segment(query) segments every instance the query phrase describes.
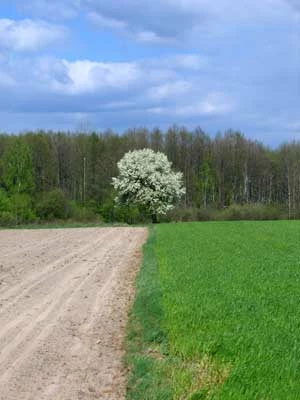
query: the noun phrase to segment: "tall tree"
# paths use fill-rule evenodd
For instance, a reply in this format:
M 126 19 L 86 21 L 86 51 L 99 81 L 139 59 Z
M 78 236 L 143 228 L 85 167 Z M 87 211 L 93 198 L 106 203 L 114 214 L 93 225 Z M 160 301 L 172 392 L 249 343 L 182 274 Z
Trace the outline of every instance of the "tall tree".
M 34 180 L 34 175 L 32 157 L 32 151 L 30 147 L 24 141 L 22 137 L 18 137 L 13 140 L 11 144 L 4 153 L 2 162 L 3 174 L 3 181 L 6 188 L 10 193 L 32 193 L 35 187 Z

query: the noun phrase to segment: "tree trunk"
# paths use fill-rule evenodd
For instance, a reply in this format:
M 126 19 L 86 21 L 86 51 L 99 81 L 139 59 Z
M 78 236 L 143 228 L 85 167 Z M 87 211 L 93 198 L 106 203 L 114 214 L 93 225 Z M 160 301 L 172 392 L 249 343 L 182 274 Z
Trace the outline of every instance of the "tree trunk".
M 157 224 L 158 222 L 157 214 L 153 213 L 155 214 L 152 214 L 151 218 L 152 216 L 152 222 L 153 224 Z

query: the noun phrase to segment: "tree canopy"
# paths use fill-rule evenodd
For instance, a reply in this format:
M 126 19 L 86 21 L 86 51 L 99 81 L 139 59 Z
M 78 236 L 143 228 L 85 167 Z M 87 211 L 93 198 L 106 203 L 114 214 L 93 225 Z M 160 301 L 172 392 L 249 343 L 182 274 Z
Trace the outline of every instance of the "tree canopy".
M 154 223 L 156 220 L 157 215 L 165 214 L 174 207 L 174 205 L 185 193 L 182 183 L 183 175 L 181 172 L 175 172 L 171 169 L 172 164 L 168 159 L 166 155 L 160 152 L 155 152 L 151 149 L 128 151 L 118 163 L 119 175 L 120 176 L 113 178 L 113 187 L 118 191 L 117 202 L 124 204 L 135 204 L 143 208 L 152 215 Z
M 18 211 L 18 222 L 23 223 L 28 221 L 29 216 L 35 220 L 43 219 L 47 210 L 41 211 L 41 205 L 47 206 L 43 199 L 50 197 L 58 190 L 63 193 L 68 204 L 68 217 L 93 220 L 96 215 L 107 222 L 117 222 L 135 223 L 148 221 L 148 216 L 139 210 L 138 206 L 115 207 L 112 178 L 118 175 L 117 163 L 127 152 L 146 148 L 165 154 L 175 170 L 183 172 L 183 184 L 186 189 L 184 203 L 160 219 L 167 220 L 206 220 L 214 217 L 215 212 L 224 212 L 235 207 L 242 207 L 248 209 L 246 218 L 255 217 L 250 208 L 277 209 L 272 218 L 300 218 L 300 142 L 296 141 L 271 149 L 256 141 L 249 139 L 239 132 L 230 130 L 214 137 L 207 135 L 202 129 L 189 130 L 184 127 L 173 126 L 166 130 L 139 128 L 129 129 L 121 134 L 112 131 L 96 132 L 90 134 L 58 132 L 28 132 L 18 135 L 0 134 L 0 225 L 17 220 L 13 210 L 26 210 L 26 215 L 22 219 Z M 27 203 L 25 207 L 14 206 L 20 203 Z M 29 206 L 32 212 L 27 213 Z
M 29 192 L 34 189 L 34 179 L 33 170 L 32 155 L 30 147 L 25 143 L 18 137 L 15 142 L 11 147 L 8 147 L 3 157 L 3 180 L 6 187 L 10 193 L 20 193 Z

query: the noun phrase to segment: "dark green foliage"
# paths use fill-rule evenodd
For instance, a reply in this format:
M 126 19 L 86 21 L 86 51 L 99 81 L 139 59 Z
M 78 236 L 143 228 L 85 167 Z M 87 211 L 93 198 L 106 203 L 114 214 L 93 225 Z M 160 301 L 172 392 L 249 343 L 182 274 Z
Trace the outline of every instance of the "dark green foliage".
M 10 212 L 16 225 L 21 224 L 28 223 L 36 221 L 36 216 L 33 209 L 32 199 L 30 195 L 25 193 L 14 193 L 9 200 L 9 207 L 8 211 Z
M 252 205 L 252 204 L 243 205 L 233 204 L 226 209 L 222 211 L 217 212 L 215 219 L 226 220 L 277 220 L 283 218 L 287 216 L 281 208 L 277 206 L 277 207 L 269 205 L 260 204 L 256 204 Z
M 143 210 L 132 207 L 125 209 L 114 208 L 113 197 L 112 177 L 117 176 L 117 163 L 128 150 L 150 148 L 165 153 L 176 171 L 181 171 L 184 175 L 184 185 L 187 190 L 186 195 L 179 207 L 164 220 L 187 221 L 191 220 L 242 219 L 272 219 L 283 218 L 296 219 L 300 217 L 300 142 L 293 142 L 274 150 L 269 149 L 257 142 L 249 140 L 240 133 L 233 131 L 211 138 L 200 129 L 189 131 L 183 127 L 172 126 L 165 133 L 157 129 L 150 131 L 144 128 L 128 130 L 122 135 L 110 131 L 88 134 L 80 133 L 46 132 L 42 131 L 25 133 L 19 136 L 0 134 L 0 189 L 5 190 L 9 197 L 16 193 L 25 193 L 32 197 L 32 208 L 42 201 L 42 194 L 56 190 L 63 192 L 67 199 L 77 206 L 79 218 L 91 218 L 92 212 L 97 216 L 102 212 L 102 218 L 107 221 L 119 220 L 126 223 L 135 223 L 151 220 L 151 216 L 147 216 Z M 7 208 L 5 212 L 12 212 Z
M 16 219 L 12 212 L 8 211 L 1 211 L 0 214 L 0 226 L 5 226 L 3 227 L 10 226 L 16 225 Z
M 173 222 L 171 221 L 177 222 L 200 221 L 205 221 L 214 220 L 216 216 L 216 210 L 207 208 L 206 209 L 202 208 L 201 209 L 189 207 L 185 207 L 187 208 L 177 208 L 169 212 L 167 216 L 162 217 L 162 222 Z
M 173 221 L 178 222 L 207 221 L 214 221 L 223 220 L 227 221 L 250 220 L 271 220 L 288 219 L 288 209 L 284 207 L 260 204 L 247 204 L 243 205 L 233 204 L 223 209 L 207 208 L 177 208 L 168 213 L 163 219 L 164 222 L 169 222 Z
M 90 203 L 85 206 L 79 204 L 75 202 L 71 202 L 68 206 L 69 212 L 69 216 L 72 220 L 80 222 L 98 222 L 98 223 L 102 221 L 99 214 L 97 214 L 94 204 Z
M 106 221 L 109 222 L 118 222 L 130 224 L 135 224 L 143 222 L 143 217 L 138 207 L 134 205 L 127 206 L 125 205 L 123 206 L 114 206 L 114 220 L 112 221 Z
M 35 189 L 37 193 L 40 193 L 50 191 L 58 186 L 58 166 L 57 151 L 50 135 L 46 135 L 42 132 L 39 132 L 35 134 L 29 134 L 25 136 L 25 140 L 27 144 L 31 147 L 32 151 L 32 163 L 34 167 L 34 171 Z
M 16 137 L 9 146 L 4 153 L 2 163 L 3 184 L 9 193 L 31 193 L 34 189 L 34 174 L 32 160 L 32 154 L 31 149 L 22 139 L 22 137 Z
M 31 196 L 25 193 L 14 193 L 9 196 L 7 192 L 0 189 L 0 225 L 7 226 L 33 222 L 37 219 L 33 209 Z
M 150 217 L 146 214 L 144 210 L 135 205 L 117 205 L 114 200 L 114 197 L 112 196 L 105 201 L 103 205 L 100 209 L 100 213 L 104 221 L 108 223 L 114 222 L 118 222 L 122 223 L 131 224 L 145 223 L 150 221 Z
M 162 292 L 164 316 L 163 326 L 167 333 L 170 355 L 177 355 L 186 362 L 199 361 L 208 356 L 214 365 L 224 366 L 226 372 L 212 390 L 204 385 L 194 392 L 197 399 L 199 390 L 209 389 L 207 399 L 222 400 L 263 399 L 290 400 L 300 398 L 300 313 L 299 309 L 300 291 L 300 265 L 299 258 L 300 223 L 295 221 L 258 222 L 224 222 L 177 224 L 162 224 L 156 228 L 156 242 L 155 249 L 158 259 L 160 283 Z M 202 376 L 206 373 L 205 367 Z
M 70 217 L 71 213 L 71 207 L 69 202 L 63 192 L 59 190 L 55 189 L 55 190 L 48 192 L 42 194 L 40 199 L 37 203 L 36 208 L 38 217 L 44 220 L 66 219 Z
M 0 190 L 0 213 L 6 211 L 8 211 L 9 207 L 9 199 L 8 194 L 5 190 L 1 189 Z

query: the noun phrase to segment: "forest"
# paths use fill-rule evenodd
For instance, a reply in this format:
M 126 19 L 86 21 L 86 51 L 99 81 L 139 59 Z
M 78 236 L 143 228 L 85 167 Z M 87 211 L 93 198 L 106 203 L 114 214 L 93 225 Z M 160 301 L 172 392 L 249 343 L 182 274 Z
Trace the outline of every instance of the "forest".
M 147 221 L 147 215 L 136 207 L 117 207 L 114 201 L 115 195 L 111 182 L 113 177 L 118 174 L 117 163 L 128 150 L 148 148 L 165 153 L 172 163 L 174 170 L 183 172 L 186 194 L 181 203 L 162 220 L 168 221 L 226 219 L 296 219 L 300 217 L 300 142 L 286 143 L 275 149 L 269 148 L 263 144 L 245 137 L 242 133 L 230 130 L 212 137 L 199 128 L 191 131 L 184 127 L 172 126 L 166 132 L 157 128 L 150 130 L 144 128 L 130 129 L 121 134 L 109 130 L 104 132 L 55 132 L 49 131 L 25 132 L 18 135 L 0 133 L 0 225 L 9 225 L 58 220 L 137 223 Z

